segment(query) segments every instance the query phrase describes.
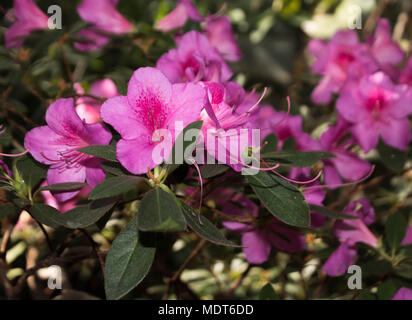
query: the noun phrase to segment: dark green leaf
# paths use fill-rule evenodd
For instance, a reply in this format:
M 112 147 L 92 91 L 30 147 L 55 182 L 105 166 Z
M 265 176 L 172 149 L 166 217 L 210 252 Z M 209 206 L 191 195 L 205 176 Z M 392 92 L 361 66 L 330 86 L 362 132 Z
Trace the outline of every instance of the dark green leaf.
M 278 297 L 275 291 L 270 283 L 268 283 L 264 286 L 263 286 L 259 294 L 259 300 L 277 300 L 278 298 Z
M 378 276 L 381 277 L 386 274 L 392 271 L 392 266 L 390 262 L 386 260 L 371 260 L 360 266 L 362 270 L 362 277 L 366 278 L 374 276 Z
M 91 225 L 95 223 L 107 213 L 113 209 L 118 199 L 117 197 L 107 198 L 95 200 L 86 205 L 79 206 L 60 215 L 55 219 L 61 225 L 66 227 L 70 229 L 83 228 Z
M 44 165 L 39 163 L 33 159 L 29 154 L 20 159 L 16 163 L 16 167 L 21 176 L 27 185 L 32 188 L 39 184 L 46 177 L 47 167 Z
M 57 228 L 61 225 L 58 221 L 58 217 L 62 215 L 61 214 L 58 210 L 53 207 L 43 204 L 35 204 L 29 209 L 29 213 L 38 221 L 43 224 L 53 228 Z
M 278 139 L 276 135 L 272 133 L 271 133 L 264 138 L 263 143 L 264 144 L 266 143 L 261 150 L 261 154 L 268 153 L 274 151 L 276 151 L 278 146 Z
M 105 172 L 106 170 L 106 172 L 116 176 L 125 175 L 129 175 L 131 174 L 127 172 L 127 170 L 122 167 L 120 163 L 116 162 L 103 162 L 101 165 L 101 166 Z
M 136 187 L 136 184 L 144 180 L 144 178 L 142 177 L 127 175 L 121 175 L 123 176 L 110 177 L 105 180 L 96 186 L 91 192 L 88 199 L 94 199 L 92 200 L 110 197 L 119 195 L 128 191 Z
M 195 143 L 198 135 L 194 136 L 191 141 L 185 141 L 185 135 L 188 131 L 193 129 L 198 130 L 199 135 L 203 122 L 204 121 L 195 121 L 186 126 L 179 135 L 176 139 L 171 151 L 168 162 L 167 167 L 167 171 L 170 175 L 178 166 L 184 162 L 184 154 L 192 154 L 195 147 Z M 178 154 L 176 149 L 180 145 L 182 146 L 182 150 L 179 150 Z M 184 153 L 180 155 L 180 151 Z
M 112 300 L 119 299 L 125 295 L 138 285 L 147 275 L 154 259 L 156 249 L 152 247 L 144 247 L 139 241 L 139 232 L 137 226 L 137 220 L 135 217 L 116 238 L 113 243 L 109 251 L 106 259 L 105 284 L 106 298 Z
M 265 206 L 275 217 L 288 224 L 295 226 L 310 226 L 310 220 L 309 207 L 302 194 L 297 188 L 275 175 L 261 171 L 255 175 L 248 175 L 247 180 L 256 194 Z
M 116 147 L 112 145 L 92 145 L 94 146 L 90 146 L 78 149 L 78 151 L 87 154 L 92 155 L 99 158 L 105 159 L 111 161 L 117 161 L 116 154 Z
M 379 300 L 389 300 L 393 297 L 397 290 L 397 288 L 392 279 L 389 279 L 385 281 L 380 285 L 379 285 L 377 293 Z
M 309 204 L 309 206 L 310 210 L 321 215 L 329 217 L 336 219 L 359 219 L 359 217 L 353 216 L 347 214 L 339 213 L 322 206 L 311 204 Z
M 407 152 L 397 149 L 387 145 L 381 140 L 380 139 L 377 149 L 379 153 L 381 159 L 385 166 L 391 170 L 398 173 L 402 171 L 404 167 L 406 161 L 408 157 Z
M 69 183 L 62 183 L 50 185 L 41 188 L 37 191 L 42 191 L 46 190 L 53 191 L 70 191 L 79 189 L 88 184 L 84 183 L 71 182 Z
M 229 168 L 228 166 L 219 164 L 205 164 L 200 167 L 200 172 L 202 176 L 203 179 L 208 179 L 219 175 L 227 171 Z
M 191 207 L 184 203 L 180 201 L 182 212 L 187 223 L 190 228 L 201 237 L 211 242 L 219 245 L 235 247 L 240 247 L 231 241 L 227 240 L 223 234 L 205 217 L 201 215 L 202 226 L 199 222 L 197 214 Z
M 13 204 L 9 203 L 0 206 L 0 219 L 2 219 L 6 217 L 10 216 L 17 213 L 17 209 Z
M 388 243 L 392 249 L 392 250 L 396 251 L 403 240 L 406 234 L 407 228 L 407 222 L 402 213 L 403 212 L 397 212 L 389 217 L 386 222 L 385 227 L 386 238 Z
M 277 151 L 265 153 L 260 156 L 265 160 L 269 160 L 286 165 L 302 168 L 311 166 L 320 160 L 334 157 L 334 155 L 330 153 L 321 151 L 307 151 L 309 152 L 302 151 L 290 150 L 288 151 Z
M 138 214 L 139 216 L 139 220 L 138 225 L 140 230 L 145 231 L 172 232 L 181 231 L 186 230 L 186 224 L 181 211 L 175 199 L 170 194 L 159 188 L 150 190 L 141 201 Z

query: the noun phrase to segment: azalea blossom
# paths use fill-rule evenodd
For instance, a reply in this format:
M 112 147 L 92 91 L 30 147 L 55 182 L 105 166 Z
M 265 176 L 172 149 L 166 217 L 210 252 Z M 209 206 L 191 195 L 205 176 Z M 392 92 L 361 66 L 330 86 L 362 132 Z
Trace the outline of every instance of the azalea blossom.
M 195 7 L 191 2 L 191 0 L 179 0 L 179 1 L 175 9 L 173 10 L 159 21 L 156 25 L 156 29 L 166 32 L 180 27 L 184 26 L 188 19 L 199 22 L 203 20 L 202 16 L 200 14 Z
M 157 134 L 158 130 L 164 129 L 171 132 L 171 139 L 164 142 L 171 147 L 174 142 L 174 138 L 190 123 L 197 120 L 205 102 L 205 90 L 199 85 L 191 83 L 172 84 L 161 71 L 155 68 L 145 67 L 135 71 L 128 84 L 127 96 L 119 96 L 106 100 L 101 107 L 101 118 L 119 132 L 122 138 L 117 144 L 117 158 L 127 170 L 135 174 L 142 174 L 147 172 L 148 168 L 153 168 L 161 163 L 154 163 L 153 156 L 154 147 L 163 141 Z M 170 147 L 163 156 L 168 161 Z M 176 126 L 177 122 L 181 122 L 182 128 Z
M 396 65 L 402 62 L 404 58 L 405 54 L 401 48 L 392 40 L 390 22 L 386 19 L 379 18 L 377 22 L 377 26 L 374 35 L 369 37 L 366 42 L 369 46 L 371 52 L 374 57 L 380 65 L 380 69 L 389 75 L 394 79 L 397 77 L 398 71 Z
M 356 32 L 352 30 L 337 31 L 329 41 L 325 41 L 317 39 L 311 40 L 308 46 L 308 52 L 316 59 L 311 65 L 311 69 L 313 73 L 321 75 L 322 78 L 312 94 L 312 100 L 318 104 L 331 102 L 332 93 L 339 93 L 344 86 L 347 80 L 354 79 L 358 79 L 364 75 L 368 75 L 378 70 L 379 66 L 370 51 L 368 46 L 359 42 Z
M 338 187 L 342 182 L 342 178 L 350 180 L 358 180 L 367 175 L 370 171 L 372 167 L 368 161 L 362 160 L 354 153 L 350 149 L 355 143 L 351 137 L 345 137 L 348 133 L 350 129 L 350 124 L 340 117 L 336 126 L 330 125 L 328 129 L 322 135 L 319 141 L 320 143 L 320 150 L 327 151 L 335 155 L 335 158 L 332 158 L 324 160 L 324 181 L 327 186 L 332 189 Z
M 234 35 L 232 29 L 231 23 L 228 16 L 217 17 L 211 16 L 206 17 L 206 27 L 204 28 L 204 32 L 212 46 L 216 48 L 226 60 L 231 61 L 238 61 L 242 56 L 238 45 Z
M 110 36 L 114 34 L 120 35 L 129 32 L 133 29 L 133 25 L 122 16 L 116 9 L 116 6 L 119 0 L 84 0 L 77 8 L 78 13 L 85 22 L 92 24 L 91 27 L 79 31 L 78 35 L 86 39 L 83 41 L 79 41 L 74 44 L 77 49 L 81 51 L 87 51 L 97 49 L 102 47 L 110 40 Z
M 359 83 L 355 83 L 348 85 L 337 101 L 337 109 L 344 119 L 353 124 L 352 133 L 359 142 L 364 151 L 367 152 L 374 148 L 378 143 L 379 137 L 381 137 L 385 143 L 391 146 L 402 150 L 406 149 L 412 137 L 409 122 L 407 116 L 412 113 L 412 89 L 406 85 L 397 85 L 393 84 L 389 77 L 382 72 L 378 72 L 372 75 L 363 77 Z
M 29 35 L 31 31 L 41 29 L 48 29 L 48 17 L 38 8 L 33 0 L 14 0 L 14 15 L 16 19 L 12 26 L 8 28 L 5 34 L 5 39 L 6 47 L 9 48 L 18 47 L 22 45 L 25 37 Z
M 359 219 L 349 219 L 336 221 L 334 227 L 334 233 L 340 242 L 340 246 L 333 252 L 325 263 L 322 268 L 323 271 L 330 276 L 338 276 L 346 274 L 348 267 L 356 262 L 357 258 L 357 249 L 356 242 L 362 242 L 373 247 L 377 247 L 377 239 L 366 226 L 373 222 L 375 218 L 375 214 L 374 210 L 370 205 L 368 199 L 359 199 L 359 200 L 352 202 L 345 208 L 344 213 L 357 217 Z
M 257 223 L 243 223 L 231 221 L 226 221 L 222 224 L 228 229 L 242 234 L 242 250 L 250 263 L 256 264 L 260 264 L 268 260 L 272 247 L 285 252 L 293 253 L 305 250 L 306 246 L 304 235 L 298 231 L 292 229 L 274 217 L 266 221 L 255 220 Z M 237 206 L 228 201 L 222 208 L 223 212 L 235 217 L 244 217 L 257 218 L 259 207 L 244 194 L 237 194 L 232 197 L 232 202 L 237 204 Z
M 399 289 L 391 299 L 392 300 L 412 300 L 412 289 L 404 287 L 403 287 Z
M 232 72 L 218 51 L 210 43 L 206 36 L 196 31 L 191 31 L 176 39 L 177 48 L 169 50 L 167 53 L 163 54 L 157 62 L 156 67 L 163 72 L 172 83 L 176 83 L 189 81 L 193 82 L 204 81 L 211 81 L 223 83 L 229 80 L 232 76 Z
M 26 134 L 24 143 L 25 147 L 35 159 L 39 162 L 50 166 L 47 175 L 47 181 L 48 185 L 71 182 L 87 182 L 92 188 L 104 180 L 105 174 L 100 166 L 101 160 L 78 151 L 77 150 L 84 147 L 92 145 L 106 145 L 110 143 L 112 136 L 108 130 L 100 123 L 88 124 L 82 121 L 75 111 L 74 101 L 71 97 L 66 99 L 58 99 L 49 107 L 46 113 L 46 126 L 38 127 L 31 130 Z M 73 198 L 80 191 L 72 191 L 68 192 L 52 192 L 58 201 L 63 202 Z
M 95 123 L 100 121 L 100 107 L 101 103 L 96 99 L 92 97 L 82 97 L 77 100 L 76 107 L 76 111 L 80 118 L 87 123 Z M 109 98 L 120 95 L 115 84 L 111 79 L 102 79 L 92 83 L 89 90 L 88 89 L 88 94 L 98 98 Z M 76 93 L 82 95 L 86 93 L 79 83 L 75 83 L 74 86 Z

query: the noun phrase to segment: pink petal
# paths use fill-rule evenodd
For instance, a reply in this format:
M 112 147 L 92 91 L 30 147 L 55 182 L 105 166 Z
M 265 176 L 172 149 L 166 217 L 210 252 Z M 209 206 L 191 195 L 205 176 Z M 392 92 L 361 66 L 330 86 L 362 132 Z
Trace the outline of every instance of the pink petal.
M 379 130 L 383 140 L 387 144 L 395 148 L 402 150 L 406 150 L 412 138 L 412 136 L 409 122 L 410 121 L 406 118 L 398 120 L 389 120 L 384 123 L 381 123 Z
M 264 262 L 268 259 L 271 250 L 271 246 L 269 242 L 261 232 L 257 231 L 250 231 L 252 232 L 247 232 L 243 234 L 242 239 L 242 246 L 244 246 L 243 251 L 245 254 L 248 261 L 253 264 L 260 264 Z
M 127 140 L 121 139 L 117 144 L 117 158 L 126 169 L 130 172 L 134 174 L 142 174 L 147 173 L 148 167 L 151 169 L 158 165 L 153 161 L 152 156 L 154 145 L 150 144 L 147 137 L 142 136 L 132 140 Z
M 47 184 L 49 185 L 61 183 L 76 182 L 81 182 L 79 183 L 85 182 L 86 178 L 86 168 L 83 166 L 79 167 L 74 167 L 69 169 L 65 168 L 63 169 L 58 167 L 56 168 L 51 167 L 48 171 L 47 176 Z M 64 192 L 52 192 L 53 196 L 60 202 L 66 201 L 72 198 L 78 194 L 80 190 L 76 191 Z
M 404 287 L 403 287 L 399 289 L 392 298 L 391 300 L 412 300 L 412 289 Z
M 67 148 L 66 141 L 63 137 L 57 134 L 47 126 L 40 126 L 42 127 L 37 127 L 31 130 L 25 135 L 24 145 L 36 161 L 49 165 L 57 163 L 52 160 L 57 160 L 60 158 L 58 154 L 58 150 L 63 150 Z
M 45 118 L 47 123 L 51 129 L 60 135 L 68 137 L 72 137 L 77 136 L 82 133 L 85 129 L 84 124 L 77 114 L 74 106 L 74 102 L 73 98 L 62 98 L 57 100 L 52 104 L 51 104 L 47 110 Z
M 328 275 L 334 277 L 343 275 L 347 273 L 349 266 L 354 264 L 357 258 L 356 247 L 350 247 L 346 242 L 342 242 L 338 249 L 333 252 L 325 263 L 322 267 L 322 270 Z
M 119 132 L 123 139 L 134 139 L 140 136 L 145 135 L 151 135 L 142 123 L 138 116 L 133 111 L 126 96 L 118 96 L 113 98 L 110 98 L 104 102 L 100 109 L 100 115 L 103 121 L 111 125 L 115 130 Z
M 163 73 L 159 70 L 155 68 L 149 67 L 143 67 L 135 71 L 130 80 L 128 86 L 127 98 L 132 109 L 136 108 L 137 103 L 140 99 L 144 99 L 149 98 L 149 93 L 155 97 L 162 103 L 167 104 L 170 100 L 172 93 L 172 85 Z

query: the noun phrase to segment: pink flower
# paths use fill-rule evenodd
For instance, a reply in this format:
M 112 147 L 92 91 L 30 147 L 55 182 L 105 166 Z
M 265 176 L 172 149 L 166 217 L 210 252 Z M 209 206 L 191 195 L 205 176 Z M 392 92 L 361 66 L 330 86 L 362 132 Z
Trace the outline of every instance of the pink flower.
M 87 123 L 96 123 L 101 121 L 100 116 L 100 103 L 98 100 L 91 97 L 82 97 L 77 100 L 76 111 L 80 118 Z M 119 95 L 117 88 L 114 82 L 110 79 L 103 79 L 98 81 L 93 82 L 88 92 L 91 95 L 100 98 L 109 98 L 114 97 Z M 74 86 L 77 94 L 85 94 L 84 90 L 78 82 Z
M 131 31 L 133 28 L 132 24 L 123 17 L 115 8 L 119 0 L 83 0 L 81 4 L 77 8 L 78 13 L 84 21 L 93 25 L 92 27 L 80 31 L 79 35 L 85 38 L 85 41 L 77 42 L 74 44 L 77 49 L 81 51 L 87 51 L 103 47 L 109 40 L 111 34 L 119 35 Z
M 391 300 L 412 300 L 412 289 L 406 288 L 407 287 L 403 287 L 399 289 L 392 298 Z
M 323 133 L 320 139 L 320 144 L 321 150 L 330 152 L 334 154 L 335 158 L 324 160 L 324 176 L 325 184 L 332 189 L 338 186 L 342 183 L 342 178 L 350 180 L 358 180 L 367 175 L 371 169 L 371 165 L 369 162 L 362 160 L 350 150 L 354 143 L 352 138 L 344 138 L 350 128 L 350 124 L 340 117 L 336 126 L 329 126 L 328 130 Z
M 349 122 L 354 124 L 352 131 L 354 135 L 359 142 L 364 151 L 368 152 L 376 146 L 380 136 L 385 143 L 391 146 L 402 150 L 406 149 L 411 139 L 411 133 L 409 123 L 407 116 L 412 113 L 412 89 L 405 85 L 394 85 L 390 79 L 382 72 L 378 72 L 372 75 L 363 77 L 359 83 L 354 83 L 348 86 L 341 95 L 337 102 L 337 108 L 340 114 Z
M 108 145 L 112 137 L 109 131 L 101 123 L 91 124 L 86 124 L 80 119 L 75 110 L 74 101 L 71 97 L 67 99 L 59 99 L 50 106 L 46 113 L 46 118 L 47 126 L 37 127 L 28 132 L 25 137 L 25 147 L 37 161 L 50 166 L 47 175 L 47 182 L 49 185 L 53 184 L 71 182 L 86 182 L 93 187 L 104 180 L 105 174 L 100 165 L 101 160 L 77 151 L 80 148 L 92 145 Z M 53 194 L 61 203 L 74 197 L 79 191 L 54 193 Z
M 371 54 L 367 45 L 359 43 L 357 33 L 351 30 L 337 31 L 328 42 L 316 39 L 310 41 L 308 48 L 309 52 L 314 56 L 315 60 L 311 67 L 313 73 L 322 75 L 322 78 L 312 94 L 312 100 L 316 103 L 327 103 L 331 101 L 332 93 L 339 93 L 348 79 L 358 79 L 363 75 L 367 75 L 377 71 L 378 65 Z
M 204 31 L 211 45 L 215 47 L 227 61 L 238 61 L 242 55 L 239 48 L 234 35 L 232 31 L 231 23 L 228 16 L 224 16 L 217 18 L 213 16 L 206 17 L 206 27 Z
M 5 42 L 7 48 L 17 47 L 21 46 L 25 37 L 29 35 L 31 31 L 39 29 L 48 29 L 48 18 L 36 5 L 33 0 L 14 0 L 14 14 L 17 20 L 5 33 Z
M 242 234 L 242 241 L 243 251 L 248 261 L 254 264 L 260 264 L 268 260 L 272 246 L 284 252 L 294 253 L 305 250 L 306 246 L 304 235 L 297 231 L 286 226 L 286 225 L 275 218 L 272 218 L 264 223 L 255 224 L 253 223 L 248 224 L 244 223 L 228 221 L 222 223 L 228 229 Z M 243 194 L 237 194 L 232 197 L 232 202 L 239 205 L 234 205 L 229 201 L 223 206 L 222 211 L 230 215 L 244 217 L 257 218 L 258 214 L 258 206 Z
M 63 213 L 70 210 L 75 208 L 78 201 L 82 199 L 87 199 L 89 194 L 91 190 L 90 186 L 84 186 L 80 191 L 75 197 L 70 199 L 63 202 L 59 202 L 52 194 L 50 191 L 46 190 L 41 191 L 41 195 L 42 195 L 44 199 L 46 204 L 53 207 L 62 213 Z M 41 187 L 47 186 L 47 182 L 45 181 L 46 182 L 42 183 Z
M 192 82 L 203 81 L 226 82 L 231 78 L 232 74 L 231 70 L 217 50 L 211 45 L 206 36 L 196 31 L 191 31 L 176 39 L 177 45 L 177 49 L 172 49 L 160 57 L 157 63 L 156 67 L 163 72 L 172 83 L 176 83 L 190 81 Z
M 349 266 L 355 263 L 357 259 L 357 248 L 356 243 L 361 242 L 365 243 L 373 247 L 377 247 L 377 239 L 370 231 L 367 226 L 373 222 L 375 217 L 374 209 L 371 207 L 367 199 L 360 199 L 350 203 L 344 211 L 346 213 L 357 217 L 360 219 L 346 220 L 339 220 L 335 222 L 334 229 L 334 233 L 341 243 L 337 250 L 334 251 L 325 263 L 322 268 L 323 271 L 330 276 L 339 276 L 346 273 Z
M 111 98 L 104 102 L 101 108 L 101 116 L 103 120 L 113 126 L 123 138 L 117 143 L 117 158 L 127 170 L 135 174 L 147 173 L 148 167 L 152 168 L 161 163 L 155 163 L 152 156 L 154 148 L 161 140 L 152 135 L 159 129 L 170 130 L 172 141 L 168 141 L 170 145 L 174 142 L 175 128 L 178 135 L 181 131 L 174 127 L 177 121 L 181 121 L 184 127 L 197 120 L 204 105 L 205 97 L 205 91 L 201 86 L 192 83 L 178 84 L 171 84 L 162 72 L 155 68 L 146 67 L 137 69 L 129 82 L 127 96 L 120 96 Z M 163 157 L 168 160 L 168 153 Z
M 406 84 L 410 86 L 412 86 L 412 56 L 410 57 L 409 57 L 408 61 L 400 76 L 399 81 L 400 84 Z
M 203 122 L 202 131 L 207 151 L 211 156 L 220 162 L 229 165 L 236 171 L 240 171 L 244 168 L 248 159 L 243 159 L 242 155 L 246 150 L 247 147 L 259 147 L 260 143 L 259 139 L 253 137 L 251 122 L 249 122 L 251 111 L 258 106 L 259 100 L 254 92 L 246 94 L 242 88 L 235 85 L 231 82 L 227 82 L 226 86 L 216 82 L 201 82 L 199 83 L 207 89 L 208 96 L 208 100 L 204 110 L 200 113 L 200 118 Z
M 378 62 L 382 70 L 389 75 L 395 79 L 398 72 L 395 66 L 403 61 L 405 55 L 399 45 L 392 41 L 390 24 L 388 20 L 380 18 L 378 20 L 376 29 L 374 35 L 368 38 L 367 42 L 370 47 L 370 51 Z
M 200 22 L 200 21 L 204 20 L 197 10 L 193 5 L 190 0 L 180 0 L 177 5 L 176 8 L 163 18 L 156 24 L 156 29 L 166 32 L 180 27 L 184 26 L 187 20 L 190 19 Z

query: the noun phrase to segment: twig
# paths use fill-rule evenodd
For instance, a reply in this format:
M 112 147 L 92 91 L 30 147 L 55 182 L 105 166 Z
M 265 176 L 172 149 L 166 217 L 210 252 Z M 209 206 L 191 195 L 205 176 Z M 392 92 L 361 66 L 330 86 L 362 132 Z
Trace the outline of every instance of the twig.
M 200 252 L 205 245 L 207 243 L 205 239 L 201 239 L 196 247 L 186 259 L 179 269 L 176 271 L 168 281 L 166 290 L 164 294 L 162 299 L 165 300 L 168 298 L 169 293 L 171 284 L 172 284 L 177 281 L 180 277 L 180 276 L 185 269 L 190 263 Z
M 100 265 L 103 275 L 105 274 L 105 265 L 103 256 L 100 250 L 99 249 L 97 244 L 93 239 L 88 233 L 85 229 L 83 229 L 79 228 L 78 230 L 82 232 L 91 244 L 94 251 L 99 261 Z

